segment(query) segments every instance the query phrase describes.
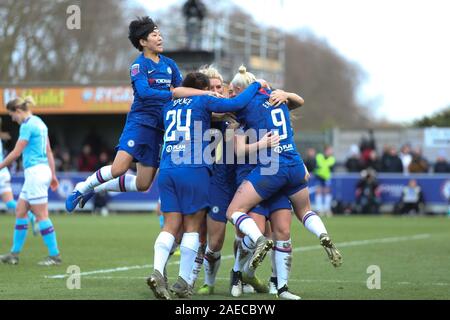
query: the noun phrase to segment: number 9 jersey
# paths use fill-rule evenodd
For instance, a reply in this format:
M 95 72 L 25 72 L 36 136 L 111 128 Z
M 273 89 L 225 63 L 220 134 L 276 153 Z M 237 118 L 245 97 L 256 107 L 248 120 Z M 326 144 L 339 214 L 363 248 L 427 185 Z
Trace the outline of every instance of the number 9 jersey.
M 280 144 L 276 147 L 267 150 L 267 159 L 262 156 L 263 152 L 260 151 L 258 155 L 258 163 L 261 167 L 269 165 L 266 160 L 270 160 L 270 166 L 277 163 L 280 167 L 298 164 L 304 164 L 297 150 L 294 138 L 294 131 L 291 126 L 289 115 L 289 110 L 287 105 L 283 104 L 278 107 L 272 106 L 269 101 L 271 91 L 266 89 L 261 89 L 255 96 L 253 100 L 243 109 L 237 113 L 238 121 L 243 125 L 243 129 L 247 130 L 251 129 L 256 130 L 256 140 L 259 140 L 268 132 L 278 133 L 280 137 Z

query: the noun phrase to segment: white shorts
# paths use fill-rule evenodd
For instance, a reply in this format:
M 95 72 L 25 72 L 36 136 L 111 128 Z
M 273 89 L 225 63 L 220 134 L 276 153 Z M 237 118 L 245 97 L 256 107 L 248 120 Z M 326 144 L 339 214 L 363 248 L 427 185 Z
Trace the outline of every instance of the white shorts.
M 8 169 L 6 168 L 0 171 L 0 194 L 2 194 L 6 192 L 12 192 L 11 183 L 11 176 Z
M 25 179 L 23 187 L 19 197 L 27 202 L 32 205 L 43 204 L 48 202 L 48 189 L 50 185 L 52 176 L 51 171 L 48 165 L 44 164 L 39 164 L 32 167 L 25 169 L 24 174 Z

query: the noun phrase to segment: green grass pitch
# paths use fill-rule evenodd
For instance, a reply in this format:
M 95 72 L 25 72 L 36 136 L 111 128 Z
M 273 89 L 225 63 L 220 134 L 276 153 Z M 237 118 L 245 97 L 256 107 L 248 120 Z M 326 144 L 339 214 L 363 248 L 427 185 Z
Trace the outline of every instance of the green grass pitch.
M 323 219 L 329 232 L 343 255 L 344 262 L 341 268 L 335 269 L 329 262 L 323 249 L 318 246 L 318 240 L 297 221 L 293 219 L 292 236 L 294 250 L 291 275 L 289 284 L 291 291 L 306 299 L 450 299 L 450 218 L 444 217 L 338 216 Z M 105 217 L 75 214 L 71 215 L 53 215 L 53 219 L 64 263 L 57 267 L 41 267 L 36 264 L 47 253 L 40 236 L 34 238 L 30 231 L 18 266 L 0 265 L 0 299 L 155 299 L 146 285 L 145 278 L 151 271 L 153 260 L 153 245 L 159 231 L 158 220 L 155 214 L 112 215 Z M 209 299 L 233 299 L 228 295 L 229 273 L 233 263 L 232 254 L 233 230 L 229 225 L 215 292 Z M 10 250 L 14 218 L 10 215 L 0 215 L 0 253 L 6 253 Z M 71 264 L 81 268 L 81 289 L 68 290 L 64 276 Z M 381 273 L 381 289 L 367 289 L 367 280 L 370 275 L 366 269 L 372 265 L 379 266 Z M 270 275 L 270 259 L 266 259 L 256 274 L 266 280 Z M 178 274 L 177 258 L 172 257 L 168 269 L 170 279 L 172 283 Z M 246 294 L 239 299 L 276 299 L 272 295 Z M 196 294 L 192 299 L 207 299 Z M 197 283 L 196 289 L 202 284 L 202 276 Z

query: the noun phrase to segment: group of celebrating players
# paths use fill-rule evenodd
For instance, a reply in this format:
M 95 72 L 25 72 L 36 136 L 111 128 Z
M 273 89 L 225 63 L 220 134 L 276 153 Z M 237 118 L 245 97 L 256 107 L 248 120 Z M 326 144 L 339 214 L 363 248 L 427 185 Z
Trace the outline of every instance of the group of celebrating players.
M 288 290 L 288 281 L 292 257 L 291 230 L 292 210 L 305 227 L 318 237 L 335 268 L 342 263 L 341 255 L 332 242 L 320 217 L 311 210 L 307 185 L 309 174 L 296 148 L 288 111 L 301 107 L 304 102 L 300 96 L 280 90 L 272 90 L 264 80 L 258 80 L 242 66 L 229 84 L 226 92 L 222 75 L 211 66 L 188 74 L 183 78 L 175 62 L 163 55 L 163 39 L 157 26 L 148 16 L 130 22 L 129 39 L 135 48 L 142 52 L 130 68 L 131 85 L 134 91 L 134 100 L 116 150 L 116 157 L 111 165 L 103 167 L 78 184 L 66 201 L 66 210 L 72 212 L 78 205 L 81 209 L 95 193 L 104 191 L 131 192 L 148 190 L 157 175 L 164 225 L 154 244 L 154 270 L 146 281 L 157 299 L 186 298 L 194 294 L 194 286 L 200 270 L 204 265 L 205 281 L 196 294 L 213 295 L 223 247 L 227 220 L 236 228 L 235 247 L 235 262 L 230 275 L 230 295 L 240 297 L 247 286 L 258 292 L 276 294 L 280 299 L 297 300 L 301 298 Z M 167 260 L 179 245 L 181 254 L 178 280 L 169 288 L 166 271 Z M 15 232 L 23 230 L 24 218 L 29 208 L 37 217 L 40 225 L 43 220 L 36 212 L 30 198 L 22 191 L 19 202 L 24 201 L 23 210 L 16 210 L 18 219 Z M 254 272 L 271 251 L 272 275 L 268 283 L 263 283 Z M 52 178 L 42 181 L 42 189 L 58 186 L 47 140 L 44 165 L 50 168 Z M 59 252 L 51 252 L 48 259 L 55 264 L 60 262 Z M 5 262 L 18 255 L 17 249 L 0 258 Z M 126 173 L 136 161 L 136 175 Z M 25 173 L 25 187 L 34 177 Z M 40 233 L 55 235 L 43 226 Z M 21 123 L 21 142 L 22 128 L 29 122 L 26 117 Z M 8 156 L 0 165 L 10 164 Z

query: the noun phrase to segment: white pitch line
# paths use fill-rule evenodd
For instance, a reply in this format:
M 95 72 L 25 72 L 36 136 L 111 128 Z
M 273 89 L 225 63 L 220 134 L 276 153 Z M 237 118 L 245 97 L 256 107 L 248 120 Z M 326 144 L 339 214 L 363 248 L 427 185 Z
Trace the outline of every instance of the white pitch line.
M 289 282 L 300 282 L 313 283 L 322 282 L 329 283 L 343 283 L 362 284 L 366 284 L 366 281 L 343 280 L 321 279 L 290 279 Z M 113 279 L 137 280 L 146 280 L 148 277 L 138 276 L 88 276 L 83 279 L 115 280 Z M 412 285 L 417 286 L 417 285 L 424 286 L 422 285 L 429 286 L 450 286 L 450 283 L 443 282 L 433 283 L 424 283 L 400 282 L 389 282 L 383 281 L 383 284 L 408 285 Z M 221 277 L 216 277 L 216 280 L 229 281 L 229 278 Z M 168 277 L 169 280 L 176 280 L 178 277 Z M 199 277 L 199 281 L 203 279 L 202 277 Z
M 376 239 L 372 239 L 360 240 L 338 243 L 335 245 L 339 248 L 355 246 L 367 245 L 383 243 L 390 243 L 413 240 L 420 240 L 429 238 L 431 234 L 416 234 L 418 235 L 399 237 L 393 237 Z M 78 275 L 82 276 L 86 276 L 96 274 L 100 274 L 109 273 L 132 270 L 141 269 L 149 269 L 154 267 L 151 263 L 146 265 L 140 265 L 120 267 L 108 269 L 103 269 L 85 272 L 82 272 Z M 323 247 L 319 245 L 312 245 L 314 246 L 297 247 L 292 249 L 295 252 L 301 252 L 315 250 Z M 44 278 L 55 279 L 61 279 L 65 278 L 69 276 L 69 274 L 60 274 L 58 275 L 48 276 L 44 276 Z M 234 255 L 225 255 L 227 256 L 222 256 L 222 260 L 234 259 Z M 174 261 L 172 262 L 168 262 L 168 265 L 178 265 L 180 261 Z

